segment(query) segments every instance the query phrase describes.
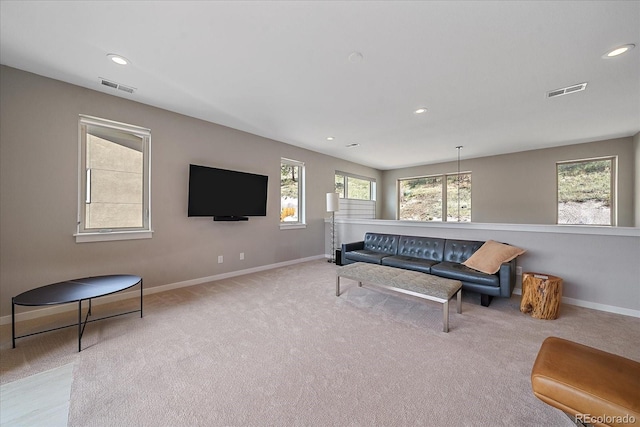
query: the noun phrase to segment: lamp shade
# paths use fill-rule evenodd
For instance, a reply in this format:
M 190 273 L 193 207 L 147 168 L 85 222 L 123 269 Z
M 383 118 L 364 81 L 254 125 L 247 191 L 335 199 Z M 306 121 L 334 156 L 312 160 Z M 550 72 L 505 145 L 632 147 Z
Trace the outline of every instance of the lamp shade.
M 337 193 L 327 193 L 326 196 L 326 206 L 327 212 L 335 212 L 339 211 L 339 194 Z

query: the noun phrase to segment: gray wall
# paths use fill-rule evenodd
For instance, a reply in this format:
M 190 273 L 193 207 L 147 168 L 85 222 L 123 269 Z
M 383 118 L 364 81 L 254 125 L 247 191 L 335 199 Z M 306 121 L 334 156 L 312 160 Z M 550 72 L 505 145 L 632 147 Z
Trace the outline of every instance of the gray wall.
M 633 141 L 634 150 L 635 166 L 636 164 L 634 179 L 634 192 L 635 214 L 635 227 L 640 227 L 640 132 L 634 136 Z
M 522 248 L 528 251 L 517 259 L 517 265 L 522 267 L 523 271 L 555 275 L 563 278 L 563 301 L 576 305 L 633 316 L 640 317 L 640 287 L 637 282 L 640 275 L 640 233 L 638 229 L 582 226 L 504 225 L 465 223 L 432 223 L 384 220 L 373 221 L 340 219 L 336 225 L 339 243 L 361 241 L 366 231 L 394 234 L 484 241 L 490 239 L 508 243 Z M 480 297 L 476 295 L 475 303 L 479 304 Z M 518 279 L 520 288 L 521 279 L 519 275 Z
M 379 171 L 282 143 L 138 103 L 2 66 L 0 70 L 0 296 L 0 316 L 10 315 L 11 297 L 38 286 L 83 276 L 119 273 L 142 275 L 147 288 L 200 278 L 324 254 L 325 192 L 333 192 L 335 169 L 381 180 Z M 78 171 L 78 114 L 84 114 L 151 128 L 152 227 L 154 231 L 153 239 L 87 243 L 75 243 L 73 235 L 76 230 Z M 189 163 L 194 163 L 269 175 L 268 213 L 266 217 L 254 217 L 244 223 L 218 223 L 209 218 L 187 218 L 188 168 Z M 307 192 L 307 229 L 279 230 L 279 181 L 281 156 L 306 162 Z M 218 255 L 224 255 L 224 264 L 217 264 Z M 239 260 L 239 252 L 245 252 L 245 260 Z
M 556 162 L 606 156 L 618 156 L 618 226 L 625 227 L 637 226 L 637 209 L 638 197 L 634 197 L 634 180 L 637 180 L 635 164 L 640 164 L 636 159 L 639 150 L 634 148 L 634 137 L 616 139 L 487 157 L 461 160 L 460 171 L 472 171 L 472 221 L 480 223 L 547 224 L 556 224 Z M 401 178 L 456 172 L 457 168 L 456 161 L 401 169 L 384 171 L 382 184 L 384 197 L 382 210 L 384 219 L 396 219 L 397 201 L 396 181 Z

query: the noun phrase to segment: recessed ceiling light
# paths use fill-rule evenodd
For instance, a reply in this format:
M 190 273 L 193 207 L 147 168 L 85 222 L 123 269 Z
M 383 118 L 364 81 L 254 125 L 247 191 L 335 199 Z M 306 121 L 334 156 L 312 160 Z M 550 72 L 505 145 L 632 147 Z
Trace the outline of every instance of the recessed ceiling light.
M 363 60 L 363 56 L 362 53 L 358 52 L 353 52 L 348 56 L 348 60 L 352 63 L 358 63 L 362 61 Z
M 333 141 L 334 139 L 334 137 L 330 136 L 325 139 L 328 141 Z
M 119 55 L 115 54 L 108 54 L 107 56 L 114 62 L 117 64 L 122 65 L 127 65 L 131 62 L 129 60 Z
M 352 143 L 345 146 L 348 148 L 352 148 L 360 146 L 360 144 L 358 143 Z
M 603 58 L 610 58 L 618 56 L 634 48 L 636 44 L 628 44 L 620 46 L 619 46 L 603 55 Z
M 417 109 L 413 112 L 416 114 L 422 114 L 427 112 L 427 109 L 423 107 Z

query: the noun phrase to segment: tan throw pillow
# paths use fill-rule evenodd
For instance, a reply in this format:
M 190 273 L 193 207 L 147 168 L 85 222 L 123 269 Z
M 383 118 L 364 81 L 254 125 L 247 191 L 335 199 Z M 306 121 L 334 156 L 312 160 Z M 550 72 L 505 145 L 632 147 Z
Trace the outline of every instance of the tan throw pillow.
M 507 262 L 526 252 L 526 251 L 520 248 L 490 240 L 484 243 L 473 255 L 461 264 L 484 273 L 490 274 L 494 274 L 499 270 L 502 263 Z

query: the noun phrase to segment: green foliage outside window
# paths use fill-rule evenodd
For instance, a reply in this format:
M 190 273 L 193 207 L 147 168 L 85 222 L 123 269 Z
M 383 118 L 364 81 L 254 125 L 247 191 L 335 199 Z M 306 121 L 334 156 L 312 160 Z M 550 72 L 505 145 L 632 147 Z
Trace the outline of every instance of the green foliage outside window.
M 458 221 L 458 217 L 461 222 L 471 222 L 471 174 L 447 175 L 447 221 Z M 460 204 L 460 208 L 458 211 L 458 200 Z M 458 187 L 460 193 L 458 198 Z
M 458 221 L 458 213 L 462 222 L 471 222 L 471 173 L 464 173 L 459 175 L 459 183 L 457 174 L 446 176 L 446 187 L 443 188 L 444 175 L 399 180 L 399 220 L 425 221 L 443 221 L 443 217 L 446 207 L 446 221 Z M 460 191 L 460 209 L 458 212 L 458 187 Z
M 557 163 L 557 170 L 558 213 L 557 218 L 558 224 L 612 225 L 613 217 L 612 212 L 614 192 L 613 187 L 613 180 L 614 158 L 580 161 L 566 163 Z
M 335 192 L 339 194 L 341 198 L 355 199 L 360 200 L 374 200 L 372 193 L 373 191 L 372 186 L 374 181 L 364 178 L 358 178 L 351 176 L 339 174 L 335 174 Z
M 412 179 L 400 180 L 400 220 L 429 221 L 442 221 L 442 176 L 437 177 L 427 177 Z
M 285 164 L 281 164 L 281 196 L 285 197 L 298 198 L 298 166 L 291 165 Z
M 562 164 L 558 164 L 558 199 L 562 202 L 576 202 L 580 203 L 592 200 L 597 201 L 606 206 L 610 206 L 611 200 L 611 159 L 594 161 Z
M 367 200 L 371 200 L 371 181 L 365 180 L 352 177 L 348 177 L 348 196 L 350 199 Z
M 302 193 L 303 189 L 301 181 L 303 180 L 303 164 L 297 162 L 284 160 L 281 163 L 281 204 L 280 223 L 301 223 L 305 220 L 301 214 L 303 208 L 301 204 L 303 199 Z
M 337 175 L 336 173 L 335 178 L 335 192 L 338 193 L 340 198 L 344 198 L 345 196 L 345 186 L 344 181 L 345 183 L 345 177 L 342 175 Z

